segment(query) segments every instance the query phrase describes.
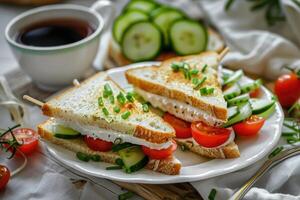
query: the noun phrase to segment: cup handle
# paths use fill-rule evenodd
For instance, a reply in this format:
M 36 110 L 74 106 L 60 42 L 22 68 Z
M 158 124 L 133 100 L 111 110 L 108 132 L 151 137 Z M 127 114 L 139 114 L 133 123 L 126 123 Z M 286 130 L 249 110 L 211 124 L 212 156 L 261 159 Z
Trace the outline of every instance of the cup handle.
M 106 30 L 112 23 L 114 19 L 115 15 L 115 11 L 116 11 L 114 3 L 108 0 L 98 0 L 92 5 L 90 9 L 99 13 L 100 13 L 103 18 L 104 24 L 103 29 Z

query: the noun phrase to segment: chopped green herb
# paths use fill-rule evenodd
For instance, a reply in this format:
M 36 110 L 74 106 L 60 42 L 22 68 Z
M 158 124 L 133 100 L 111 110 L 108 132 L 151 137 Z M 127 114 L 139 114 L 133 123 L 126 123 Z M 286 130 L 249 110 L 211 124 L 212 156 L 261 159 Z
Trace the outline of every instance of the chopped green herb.
M 149 107 L 148 103 L 143 103 L 142 106 L 144 112 L 149 112 Z
M 271 154 L 267 157 L 270 159 L 274 157 L 280 153 L 284 148 L 285 147 L 281 146 L 276 148 L 270 153 Z
M 113 108 L 113 109 L 115 113 L 119 113 L 120 112 L 120 108 L 116 106 Z
M 123 93 L 121 92 L 117 95 L 117 99 L 120 104 L 123 105 L 126 103 L 126 99 Z
M 128 118 L 131 114 L 131 112 L 129 111 L 124 112 L 121 116 L 123 120 L 124 118 L 124 120 Z
M 207 77 L 206 76 L 202 77 L 200 80 L 199 78 L 196 84 L 193 84 L 195 85 L 194 89 L 198 90 L 202 84 L 206 81 Z
M 92 155 L 91 154 L 90 159 L 95 162 L 100 162 L 101 160 L 101 159 L 100 155 Z
M 214 90 L 214 88 L 210 87 L 204 87 L 200 89 L 200 94 L 203 95 L 208 95 L 213 94 Z
M 115 100 L 114 101 L 114 96 L 112 95 L 113 96 L 109 96 L 109 100 L 111 104 L 114 104 Z
M 127 193 L 120 194 L 118 198 L 120 200 L 126 200 L 134 196 L 134 193 L 132 192 L 125 192 Z
M 122 169 L 122 166 L 116 165 L 117 166 L 112 166 L 106 167 L 106 170 L 117 170 Z
M 117 158 L 115 161 L 116 164 L 120 166 L 123 166 L 124 164 L 123 160 L 121 158 Z
M 98 99 L 98 104 L 99 106 L 103 106 L 104 105 L 103 100 L 103 99 L 104 98 L 100 97 Z
M 134 100 L 133 93 L 129 92 L 126 94 L 127 101 L 128 100 L 130 102 L 134 102 Z
M 215 200 L 216 194 L 217 194 L 217 190 L 213 188 L 210 192 L 208 198 L 210 200 Z
M 108 116 L 109 115 L 109 111 L 107 110 L 108 109 L 104 107 L 103 109 L 102 107 L 102 111 L 105 116 Z
M 113 93 L 113 92 L 109 84 L 107 82 L 104 86 L 104 88 L 103 97 L 106 98 L 112 95 Z
M 171 67 L 175 73 L 176 72 L 180 70 L 179 69 L 183 67 L 183 63 L 173 63 L 172 62 Z
M 87 162 L 90 160 L 90 156 L 87 154 L 81 152 L 77 152 L 76 155 L 78 159 L 82 161 Z
M 199 70 L 197 69 L 192 69 L 191 71 L 190 69 L 190 74 L 193 75 L 197 75 L 199 72 Z
M 206 70 L 208 66 L 209 65 L 205 64 L 201 71 L 203 73 L 205 73 Z

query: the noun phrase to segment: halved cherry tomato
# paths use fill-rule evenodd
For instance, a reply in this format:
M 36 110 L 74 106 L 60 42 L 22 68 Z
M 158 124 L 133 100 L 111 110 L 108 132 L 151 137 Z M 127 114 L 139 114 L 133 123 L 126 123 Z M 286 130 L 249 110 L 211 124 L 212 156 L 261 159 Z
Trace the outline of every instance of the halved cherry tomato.
M 39 136 L 38 135 L 34 130 L 27 128 L 19 128 L 12 131 L 17 140 L 17 141 L 22 145 L 18 147 L 19 150 L 25 154 L 30 154 L 34 152 L 37 149 L 38 145 L 38 140 Z M 7 134 L 6 136 L 5 134 L 5 139 L 10 140 L 12 139 L 12 135 L 11 134 Z M 18 155 L 18 152 L 17 153 Z
M 158 150 L 149 148 L 144 146 L 142 146 L 142 149 L 144 153 L 145 154 L 149 157 L 153 159 L 155 159 L 159 160 L 164 159 L 168 157 L 176 150 L 177 146 L 176 142 L 173 139 L 171 146 L 165 149 Z
M 259 131 L 262 127 L 264 125 L 265 119 L 256 115 L 252 115 L 251 117 L 242 122 L 238 123 L 234 125 L 233 124 L 233 128 L 236 134 L 240 136 L 252 136 L 257 135 Z
M 300 97 L 300 80 L 295 73 L 290 73 L 292 74 L 287 74 L 280 76 L 277 80 L 275 84 L 275 88 L 274 89 L 279 101 L 282 106 L 287 108 L 293 105 Z
M 8 168 L 2 165 L 0 165 L 0 191 L 6 186 L 10 178 L 10 172 Z
M 87 136 L 84 136 L 84 140 L 88 147 L 93 150 L 95 151 L 99 151 L 103 152 L 110 151 L 112 148 L 113 144 L 112 142 L 108 142 L 100 139 L 99 138 L 95 138 Z
M 190 138 L 192 136 L 191 132 L 190 123 L 189 123 L 178 118 L 168 113 L 165 113 L 163 117 L 163 119 L 167 122 L 175 129 L 176 133 L 176 137 L 179 138 Z
M 253 98 L 257 98 L 260 94 L 260 88 L 258 88 L 256 89 L 251 92 L 250 93 L 250 97 Z
M 192 123 L 191 127 L 192 131 L 192 135 L 195 141 L 200 145 L 204 147 L 211 148 L 218 146 L 226 142 L 230 136 L 231 130 L 224 128 L 214 127 L 204 124 L 206 123 L 200 122 L 195 122 L 197 123 Z

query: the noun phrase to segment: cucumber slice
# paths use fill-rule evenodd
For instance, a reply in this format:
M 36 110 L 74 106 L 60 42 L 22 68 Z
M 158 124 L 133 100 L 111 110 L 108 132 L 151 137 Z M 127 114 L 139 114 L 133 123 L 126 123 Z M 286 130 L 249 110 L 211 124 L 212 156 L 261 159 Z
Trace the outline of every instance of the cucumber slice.
M 239 108 L 236 106 L 228 108 L 228 120 L 230 120 L 234 117 L 240 113 Z
M 126 29 L 122 38 L 121 45 L 123 54 L 130 60 L 135 62 L 142 61 L 151 60 L 157 56 L 160 52 L 162 47 L 162 35 L 159 29 L 153 24 L 149 22 L 145 21 L 141 21 L 133 24 Z
M 253 91 L 258 88 L 262 85 L 262 80 L 260 79 L 258 79 L 254 81 L 253 82 L 242 85 L 241 86 L 241 92 L 243 93 L 247 93 Z
M 244 103 L 249 101 L 250 97 L 248 93 L 241 95 L 231 99 L 230 98 L 227 102 L 227 104 L 230 108 L 230 106 L 239 105 L 240 105 Z
M 163 12 L 170 10 L 175 10 L 175 8 L 168 6 L 162 5 L 164 6 L 160 6 L 151 11 L 150 15 L 151 19 L 154 19 L 155 17 Z
M 269 109 L 257 115 L 264 118 L 265 119 L 267 119 L 275 112 L 276 106 L 275 102 Z
M 264 112 L 274 105 L 275 103 L 276 102 L 272 100 L 260 99 L 256 99 L 252 98 L 254 99 L 250 99 L 250 103 L 252 108 L 252 113 L 255 114 L 259 114 Z
M 129 173 L 137 171 L 141 169 L 147 164 L 149 159 L 148 158 L 143 152 L 140 146 L 133 146 L 121 150 L 118 152 L 120 156 L 123 161 L 126 172 Z
M 226 122 L 223 126 L 226 127 L 232 126 L 232 125 L 240 122 L 248 118 L 252 115 L 252 110 L 250 105 L 251 104 L 247 102 L 247 103 L 244 104 L 239 107 L 239 109 L 240 113 Z
M 155 3 L 157 2 L 146 0 L 134 0 L 136 1 L 131 1 L 130 4 L 129 2 L 125 8 L 125 12 L 132 10 L 139 10 L 146 13 L 149 13 L 156 8 L 159 4 Z
M 81 133 L 75 130 L 68 127 L 66 127 L 62 125 L 56 125 L 53 129 L 54 136 L 58 138 L 67 139 L 73 139 L 77 138 L 81 136 Z
M 191 20 L 186 19 L 182 19 L 182 20 L 175 21 L 171 26 L 169 32 L 169 34 L 171 45 L 174 51 L 179 55 L 183 55 L 196 54 L 206 50 L 207 45 L 208 41 L 208 35 L 206 27 L 202 24 L 198 22 Z
M 114 152 L 116 152 L 129 147 L 134 146 L 133 144 L 126 142 L 124 143 L 113 145 L 112 150 Z
M 153 18 L 153 22 L 159 27 L 163 34 L 164 38 L 164 43 L 165 47 L 168 47 L 170 42 L 169 41 L 169 34 L 168 34 L 171 24 L 175 21 L 184 18 L 184 14 L 181 12 L 177 10 L 173 9 L 168 9 L 158 14 L 157 15 L 157 16 Z
M 233 85 L 224 91 L 223 93 L 225 100 L 228 100 L 233 98 L 236 97 L 241 94 L 241 90 L 239 85 L 237 84 L 235 84 Z
M 241 70 L 239 70 L 235 72 L 231 75 L 230 76 L 229 78 L 224 81 L 223 85 L 230 85 L 240 80 L 243 75 L 243 71 Z
M 149 18 L 146 14 L 140 11 L 134 10 L 130 11 L 129 11 L 124 14 L 119 16 L 114 22 L 113 27 L 113 37 L 119 44 L 121 40 L 123 35 L 123 34 L 127 27 L 134 23 L 138 21 L 144 20 L 148 20 Z

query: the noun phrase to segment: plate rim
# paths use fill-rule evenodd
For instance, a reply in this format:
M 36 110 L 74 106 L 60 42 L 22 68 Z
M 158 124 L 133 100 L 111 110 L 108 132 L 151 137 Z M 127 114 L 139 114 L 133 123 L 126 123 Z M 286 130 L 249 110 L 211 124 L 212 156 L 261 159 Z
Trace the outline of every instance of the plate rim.
M 194 176 L 188 175 L 169 175 L 161 174 L 165 178 L 155 179 L 147 179 L 132 177 L 130 178 L 131 175 L 128 175 L 128 178 L 126 178 L 115 176 L 106 175 L 105 173 L 94 173 L 77 165 L 72 164 L 70 160 L 66 160 L 58 155 L 55 150 L 50 147 L 50 145 L 46 145 L 48 152 L 56 159 L 63 164 L 71 168 L 80 172 L 94 177 L 103 178 L 124 182 L 133 183 L 159 184 L 164 184 L 186 182 L 190 182 L 208 179 L 240 170 L 249 166 L 255 163 L 265 157 L 275 146 L 279 142 L 280 136 L 280 131 L 282 127 L 283 119 L 284 115 L 281 107 L 277 101 L 276 106 L 275 113 L 278 114 L 279 122 L 277 130 L 277 134 L 273 134 L 276 136 L 268 144 L 265 151 L 244 160 L 244 162 L 238 165 L 220 170 L 214 173 L 212 173 L 202 176 L 198 174 L 192 175 Z M 156 61 L 152 62 L 151 60 L 146 62 L 142 62 L 131 64 L 121 67 L 110 69 L 106 71 L 108 75 L 108 77 L 110 73 L 122 72 L 128 69 L 154 65 L 158 65 L 162 62 Z M 273 94 L 264 86 L 262 86 L 264 93 L 269 96 Z M 232 72 L 232 70 L 227 69 L 223 68 L 222 71 Z M 254 79 L 248 78 L 250 77 L 244 76 L 252 81 Z M 212 160 L 217 160 L 216 158 Z

